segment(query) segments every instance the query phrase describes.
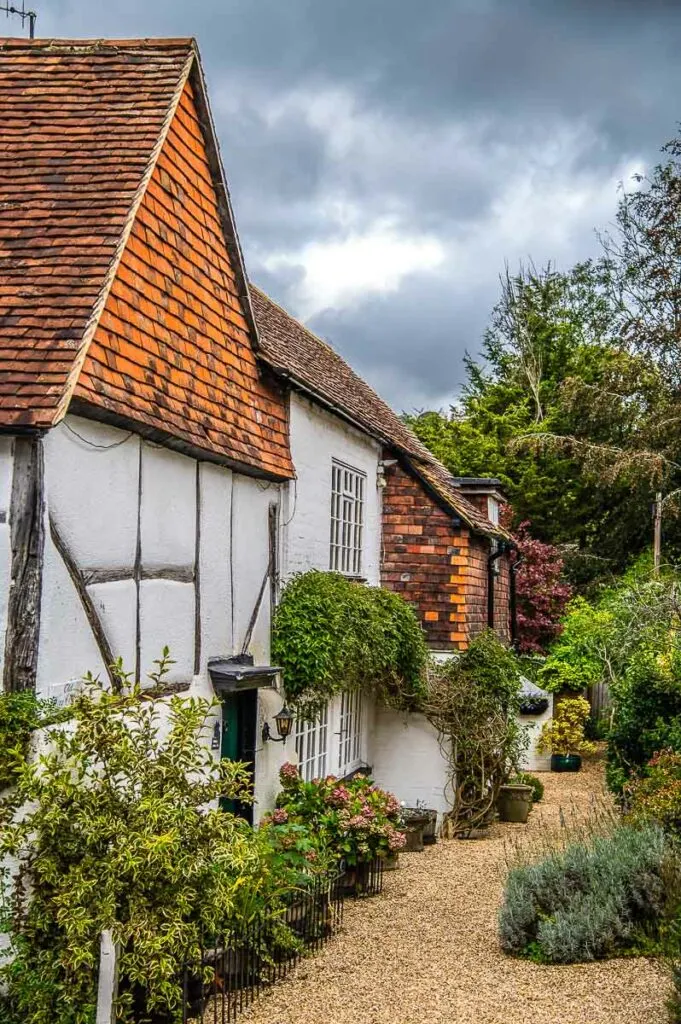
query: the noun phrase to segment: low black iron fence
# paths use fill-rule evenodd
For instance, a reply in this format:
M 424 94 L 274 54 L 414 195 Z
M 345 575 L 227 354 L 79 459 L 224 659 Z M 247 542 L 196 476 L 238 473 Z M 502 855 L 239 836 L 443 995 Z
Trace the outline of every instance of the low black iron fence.
M 316 878 L 307 889 L 297 891 L 284 915 L 261 917 L 236 935 L 228 933 L 207 945 L 198 961 L 186 964 L 183 971 L 183 1023 L 220 1024 L 233 1021 L 260 993 L 262 989 L 285 977 L 302 956 L 321 947 L 342 925 L 345 892 L 343 875 L 339 873 L 333 876 Z
M 360 863 L 353 867 L 343 865 L 343 870 L 341 875 L 344 895 L 359 898 L 377 895 L 382 892 L 384 879 L 384 858 L 377 858 L 369 862 Z
M 303 956 L 319 949 L 342 925 L 345 898 L 379 895 L 383 887 L 383 860 L 377 860 L 349 868 L 342 861 L 338 873 L 314 879 L 306 889 L 297 890 L 283 914 L 263 915 L 238 932 L 226 932 L 206 943 L 199 957 L 185 964 L 182 973 L 182 1024 L 226 1024 L 235 1020 L 265 988 L 285 977 Z M 175 1015 L 143 1011 L 143 992 L 137 991 L 142 1000 L 136 1006 L 135 1019 L 146 1024 L 170 1024 L 178 1019 Z

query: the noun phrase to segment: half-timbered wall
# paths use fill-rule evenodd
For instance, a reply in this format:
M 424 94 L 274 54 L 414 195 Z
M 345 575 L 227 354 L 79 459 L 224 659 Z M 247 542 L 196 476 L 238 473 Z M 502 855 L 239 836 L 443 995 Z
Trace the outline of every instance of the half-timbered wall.
M 121 656 L 126 669 L 144 678 L 166 644 L 175 662 L 167 680 L 210 697 L 212 693 L 207 668 L 208 658 L 240 652 L 262 591 L 249 646 L 256 663 L 269 663 L 270 611 L 270 581 L 262 588 L 269 564 L 270 506 L 279 507 L 280 488 L 209 463 L 202 463 L 149 442 L 135 434 L 71 415 L 44 438 L 44 533 L 39 638 L 35 684 L 38 695 L 60 698 L 66 685 L 90 671 L 106 680 L 111 661 Z M 0 620 L 4 644 L 11 573 L 10 514 L 14 441 L 7 439 L 0 446 Z M 262 806 L 270 805 L 276 792 L 278 768 L 284 756 L 283 745 L 265 744 L 257 754 L 256 797 Z M 280 709 L 281 697 L 277 692 L 260 692 L 258 729 Z

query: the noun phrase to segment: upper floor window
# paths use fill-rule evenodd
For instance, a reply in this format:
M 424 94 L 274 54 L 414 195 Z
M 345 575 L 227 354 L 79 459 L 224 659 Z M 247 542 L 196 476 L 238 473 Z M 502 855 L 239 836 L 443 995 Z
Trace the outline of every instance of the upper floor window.
M 487 502 L 488 506 L 488 519 L 495 525 L 499 525 L 500 511 L 499 503 L 498 499 L 492 496 L 488 496 Z
M 362 553 L 366 475 L 339 462 L 333 461 L 332 470 L 331 525 L 330 542 L 330 569 L 349 575 L 362 576 Z

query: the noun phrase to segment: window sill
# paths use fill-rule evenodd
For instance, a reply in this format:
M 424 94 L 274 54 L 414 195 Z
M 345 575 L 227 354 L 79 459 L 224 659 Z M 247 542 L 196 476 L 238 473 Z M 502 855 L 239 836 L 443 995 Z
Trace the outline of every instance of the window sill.
M 339 781 L 351 781 L 358 775 L 371 776 L 373 771 L 373 767 L 365 763 L 361 763 L 343 775 L 339 777 Z

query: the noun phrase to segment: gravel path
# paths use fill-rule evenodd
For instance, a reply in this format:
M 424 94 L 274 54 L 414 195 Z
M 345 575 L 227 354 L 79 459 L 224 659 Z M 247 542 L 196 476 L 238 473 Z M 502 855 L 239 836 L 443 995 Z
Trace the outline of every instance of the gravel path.
M 421 854 L 402 855 L 400 870 L 387 874 L 383 896 L 364 901 L 346 903 L 345 930 L 320 953 L 300 964 L 288 978 L 268 991 L 240 1020 L 254 1024 L 433 1024 L 446 1021 L 458 1024 L 663 1024 L 667 1019 L 665 1011 L 666 980 L 657 965 L 644 959 L 632 958 L 584 965 L 549 967 L 511 959 L 500 954 L 496 936 L 496 915 L 501 897 L 504 864 L 510 842 L 539 843 L 547 828 L 559 828 L 559 807 L 566 809 L 568 820 L 591 813 L 595 795 L 602 793 L 602 773 L 596 763 L 577 775 L 544 775 L 546 791 L 541 813 L 534 809 L 527 826 L 496 825 L 490 839 L 440 842 Z

